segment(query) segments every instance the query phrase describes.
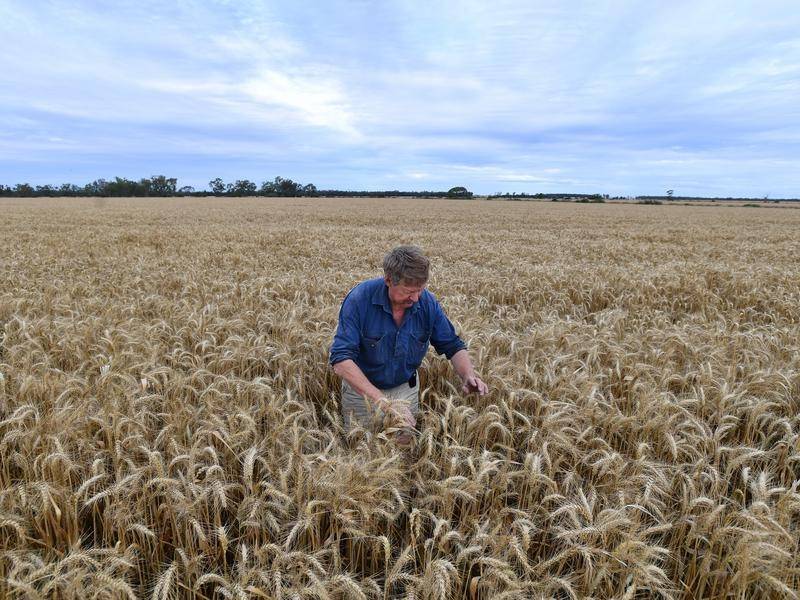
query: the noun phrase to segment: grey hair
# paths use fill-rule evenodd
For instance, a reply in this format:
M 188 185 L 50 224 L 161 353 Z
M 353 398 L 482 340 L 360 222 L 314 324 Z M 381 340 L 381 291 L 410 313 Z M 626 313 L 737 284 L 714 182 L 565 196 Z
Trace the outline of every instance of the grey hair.
M 430 261 L 418 246 L 403 245 L 393 249 L 384 257 L 383 264 L 384 274 L 389 277 L 393 285 L 397 285 L 402 281 L 413 284 L 424 284 L 428 282 Z

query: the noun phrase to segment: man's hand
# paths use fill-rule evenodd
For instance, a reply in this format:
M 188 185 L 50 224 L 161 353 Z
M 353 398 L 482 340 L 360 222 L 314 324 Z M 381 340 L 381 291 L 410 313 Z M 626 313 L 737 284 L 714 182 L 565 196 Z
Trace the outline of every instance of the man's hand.
M 376 405 L 387 415 L 390 415 L 399 421 L 398 427 L 414 427 L 416 424 L 416 420 L 409 407 L 403 400 L 391 400 L 385 397 L 380 397 Z
M 467 351 L 463 349 L 457 352 L 451 357 L 451 361 L 456 372 L 461 379 L 463 385 L 462 390 L 464 394 L 477 393 L 482 396 L 488 393 L 488 386 L 475 374 L 472 362 Z
M 477 375 L 473 374 L 464 378 L 463 383 L 462 390 L 464 394 L 477 393 L 482 396 L 488 393 L 488 386 Z

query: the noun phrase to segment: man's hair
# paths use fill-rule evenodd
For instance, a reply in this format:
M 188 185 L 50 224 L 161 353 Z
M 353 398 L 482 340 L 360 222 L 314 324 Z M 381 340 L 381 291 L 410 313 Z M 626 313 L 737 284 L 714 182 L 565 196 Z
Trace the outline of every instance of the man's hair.
M 393 285 L 398 285 L 402 281 L 416 285 L 422 285 L 428 282 L 430 261 L 422 252 L 420 248 L 416 246 L 403 245 L 393 249 L 384 257 L 383 266 L 385 275 L 389 277 Z

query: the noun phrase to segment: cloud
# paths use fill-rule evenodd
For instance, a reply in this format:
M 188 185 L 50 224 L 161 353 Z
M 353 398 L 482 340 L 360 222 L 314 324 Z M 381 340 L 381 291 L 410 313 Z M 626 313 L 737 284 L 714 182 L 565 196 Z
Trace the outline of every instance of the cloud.
M 394 1 L 374 4 L 334 0 L 327 3 L 183 0 L 167 5 L 146 0 L 115 3 L 5 0 L 0 6 L 0 33 L 5 41 L 0 63 L 4 81 L 0 94 L 0 181 L 14 184 L 21 173 L 42 184 L 97 170 L 88 176 L 147 176 L 154 167 L 202 188 L 207 180 L 202 168 L 231 179 L 284 175 L 326 187 L 446 188 L 465 183 L 477 192 L 562 190 L 657 194 L 665 184 L 683 193 L 748 194 L 770 187 L 774 196 L 800 194 L 800 114 L 796 100 L 800 86 L 800 43 L 795 39 L 800 17 L 789 2 L 732 3 L 722 12 L 714 1 L 659 5 L 613 0 L 580 6 L 502 0 L 426 3 Z

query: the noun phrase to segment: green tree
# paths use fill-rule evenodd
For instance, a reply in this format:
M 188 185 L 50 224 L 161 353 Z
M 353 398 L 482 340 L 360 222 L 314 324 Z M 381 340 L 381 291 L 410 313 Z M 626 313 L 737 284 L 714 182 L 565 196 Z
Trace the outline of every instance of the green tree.
M 469 198 L 474 195 L 466 189 L 468 188 L 461 186 L 456 186 L 448 190 L 447 196 L 453 198 Z
M 41 186 L 37 186 L 35 192 L 36 195 L 39 196 L 53 197 L 53 196 L 57 195 L 57 190 L 53 186 L 49 185 L 43 185 Z
M 14 195 L 20 197 L 33 197 L 35 193 L 34 188 L 30 185 L 26 183 L 18 184 L 14 187 Z
M 106 182 L 103 195 L 118 197 L 124 197 L 144 195 L 138 183 L 137 182 L 124 178 L 116 177 L 113 181 Z
M 65 183 L 59 187 L 58 191 L 59 195 L 64 196 L 77 196 L 81 194 L 81 189 L 77 186 L 73 184 Z
M 238 196 L 251 196 L 256 195 L 257 187 L 255 183 L 246 179 L 244 180 L 237 180 L 230 191 L 233 195 Z
M 302 192 L 302 186 L 298 183 L 295 182 L 290 179 L 285 179 L 278 176 L 274 180 L 273 185 L 278 196 L 291 197 L 300 196 Z
M 220 196 L 224 194 L 226 189 L 226 185 L 221 178 L 217 177 L 209 182 L 209 187 L 214 195 Z
M 259 194 L 265 196 L 270 196 L 275 194 L 275 190 L 273 182 L 269 181 L 263 181 L 259 190 Z
M 150 194 L 157 196 L 174 196 L 177 188 L 177 178 L 168 178 L 162 175 L 158 176 L 152 176 L 150 179 Z

